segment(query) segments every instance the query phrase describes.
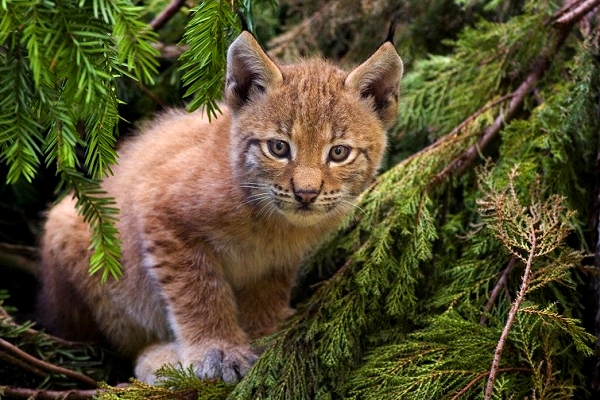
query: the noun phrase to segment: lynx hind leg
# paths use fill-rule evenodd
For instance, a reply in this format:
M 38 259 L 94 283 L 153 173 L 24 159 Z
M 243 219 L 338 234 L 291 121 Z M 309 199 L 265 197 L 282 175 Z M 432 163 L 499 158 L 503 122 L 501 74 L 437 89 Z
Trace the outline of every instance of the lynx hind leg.
M 242 347 L 236 347 L 224 349 L 219 346 L 207 346 L 200 351 L 195 356 L 179 354 L 178 347 L 175 342 L 154 344 L 144 349 L 137 358 L 134 372 L 137 380 L 153 385 L 156 381 L 156 371 L 166 364 L 177 365 L 181 362 L 185 368 L 192 364 L 196 375 L 202 379 L 221 379 L 228 383 L 236 383 L 247 373 L 258 357 L 250 348 Z M 194 361 L 182 361 L 193 359 Z
M 96 341 L 100 339 L 89 304 L 96 304 L 95 297 L 98 291 L 90 290 L 92 279 L 87 273 L 89 256 L 89 240 L 90 236 L 87 225 L 77 214 L 74 200 L 67 197 L 49 211 L 44 229 L 45 233 L 41 242 L 40 258 L 41 274 L 41 288 L 38 294 L 37 305 L 38 319 L 48 331 L 59 336 L 72 340 Z

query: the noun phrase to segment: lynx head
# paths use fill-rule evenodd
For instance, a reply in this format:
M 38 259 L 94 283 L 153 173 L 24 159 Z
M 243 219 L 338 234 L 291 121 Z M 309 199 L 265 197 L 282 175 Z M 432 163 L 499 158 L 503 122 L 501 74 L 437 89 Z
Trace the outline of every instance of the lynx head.
M 257 209 L 267 214 L 278 212 L 294 225 L 309 226 L 329 220 L 338 220 L 352 206 L 355 199 L 372 181 L 380 165 L 386 144 L 386 130 L 394 123 L 398 105 L 399 85 L 403 70 L 402 62 L 391 42 L 386 42 L 365 62 L 349 73 L 338 68 L 323 60 L 307 60 L 293 65 L 277 66 L 264 52 L 250 33 L 244 31 L 229 47 L 226 87 L 226 101 L 233 115 L 231 160 L 234 171 L 247 195 L 247 201 Z

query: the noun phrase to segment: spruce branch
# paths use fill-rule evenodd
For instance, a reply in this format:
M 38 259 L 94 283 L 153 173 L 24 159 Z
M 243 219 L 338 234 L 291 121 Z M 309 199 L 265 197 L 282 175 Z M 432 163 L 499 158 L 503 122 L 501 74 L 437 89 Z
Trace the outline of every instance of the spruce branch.
M 37 261 L 38 254 L 36 248 L 32 246 L 20 245 L 0 242 L 0 265 L 11 268 L 27 272 L 29 275 L 37 276 L 39 272 L 39 267 Z
M 25 352 L 16 346 L 5 340 L 0 337 L 0 345 L 3 349 L 12 353 L 35 367 L 50 373 L 62 374 L 75 380 L 92 387 L 97 387 L 97 384 L 95 380 L 87 376 L 72 370 L 46 362 L 39 359 Z
M 17 357 L 7 353 L 3 351 L 0 351 L 0 359 L 7 365 L 12 365 L 17 367 L 33 375 L 41 378 L 45 378 L 47 376 L 47 372 Z

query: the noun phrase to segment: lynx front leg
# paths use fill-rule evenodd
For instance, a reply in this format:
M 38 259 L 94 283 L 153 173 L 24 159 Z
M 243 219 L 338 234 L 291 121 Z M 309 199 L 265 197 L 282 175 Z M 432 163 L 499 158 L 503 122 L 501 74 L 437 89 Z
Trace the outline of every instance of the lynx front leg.
M 237 300 L 240 317 L 240 324 L 246 333 L 253 339 L 273 333 L 283 321 L 295 312 L 290 307 L 290 302 L 291 290 L 296 273 L 296 268 L 289 268 L 287 269 L 273 270 L 260 280 L 248 284 L 244 287 L 236 291 Z
M 168 320 L 176 342 L 151 346 L 140 353 L 136 367 L 138 378 L 148 381 L 155 371 L 166 362 L 176 363 L 180 361 L 184 365 L 192 365 L 198 376 L 203 379 L 221 378 L 227 382 L 236 382 L 247 372 L 257 357 L 250 347 L 247 335 L 238 324 L 238 312 L 234 295 L 230 286 L 224 279 L 218 263 L 207 250 L 193 255 L 188 251 L 174 251 L 174 246 L 164 249 L 152 245 L 148 250 L 146 262 L 148 268 L 159 284 L 167 306 Z

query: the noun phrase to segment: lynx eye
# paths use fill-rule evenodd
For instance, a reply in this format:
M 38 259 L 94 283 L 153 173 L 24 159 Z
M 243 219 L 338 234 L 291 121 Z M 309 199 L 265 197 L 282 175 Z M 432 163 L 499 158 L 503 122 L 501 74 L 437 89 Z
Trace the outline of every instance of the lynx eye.
M 267 145 L 269 150 L 272 155 L 278 158 L 288 158 L 290 153 L 290 147 L 288 143 L 284 141 L 280 140 L 268 140 Z
M 336 162 L 342 162 L 346 160 L 350 154 L 351 150 L 350 147 L 343 145 L 337 145 L 333 147 L 332 147 L 329 153 L 329 157 L 331 161 Z

